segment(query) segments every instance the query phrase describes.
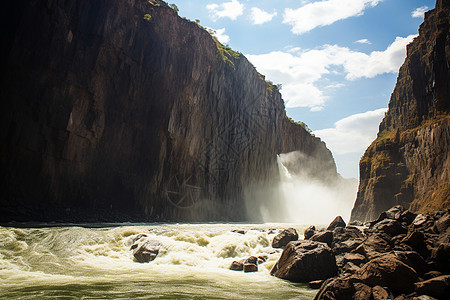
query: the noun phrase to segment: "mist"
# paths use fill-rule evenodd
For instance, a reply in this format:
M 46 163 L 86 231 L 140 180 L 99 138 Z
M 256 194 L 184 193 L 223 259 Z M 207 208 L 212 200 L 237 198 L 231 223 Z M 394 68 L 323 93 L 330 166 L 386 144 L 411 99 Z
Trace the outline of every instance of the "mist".
M 336 216 L 341 215 L 346 222 L 349 221 L 352 207 L 356 198 L 358 181 L 354 178 L 346 179 L 339 176 L 337 178 L 335 173 L 317 171 L 323 169 L 319 158 L 308 156 L 298 151 L 277 155 L 277 163 L 279 178 L 272 187 L 266 187 L 260 192 L 259 199 L 259 212 L 263 222 L 277 222 L 303 224 L 329 224 Z

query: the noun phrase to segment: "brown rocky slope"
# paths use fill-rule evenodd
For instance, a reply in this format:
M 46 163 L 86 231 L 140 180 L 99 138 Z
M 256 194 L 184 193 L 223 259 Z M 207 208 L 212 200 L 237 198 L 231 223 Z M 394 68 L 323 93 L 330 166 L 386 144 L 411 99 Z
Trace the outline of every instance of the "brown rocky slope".
M 321 163 L 316 175 L 324 178 L 338 176 L 331 153 L 320 140 L 286 118 L 283 100 L 277 88 L 256 71 L 243 55 L 217 43 L 208 32 L 195 23 L 182 18 L 164 2 L 157 0 L 98 0 L 94 1 L 28 0 L 4 2 L 1 14 L 2 47 L 0 56 L 2 68 L 0 119 L 0 221 L 74 221 L 175 220 L 179 221 L 228 220 L 245 220 L 248 212 L 243 196 L 252 197 L 252 192 L 245 188 L 267 186 L 277 177 L 276 154 L 296 150 L 318 158 Z
M 374 219 L 383 211 L 395 205 L 402 205 L 415 212 L 429 212 L 450 207 L 450 157 L 449 153 L 450 137 L 450 79 L 449 75 L 450 61 L 450 43 L 449 34 L 450 2 L 438 0 L 434 9 L 426 13 L 424 21 L 419 30 L 419 35 L 407 48 L 407 57 L 399 72 L 397 83 L 389 103 L 389 109 L 380 125 L 378 136 L 366 151 L 360 162 L 360 183 L 356 200 L 351 216 L 351 220 L 368 221 Z

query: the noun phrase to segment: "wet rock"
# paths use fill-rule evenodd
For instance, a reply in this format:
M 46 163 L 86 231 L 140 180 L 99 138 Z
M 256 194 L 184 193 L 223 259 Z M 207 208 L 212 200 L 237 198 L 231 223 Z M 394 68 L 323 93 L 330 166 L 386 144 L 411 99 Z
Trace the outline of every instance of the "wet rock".
M 244 235 L 246 232 L 246 230 L 238 229 L 234 229 L 230 231 L 232 232 Z
M 157 256 L 162 246 L 162 245 L 159 241 L 153 240 L 148 239 L 143 237 L 138 240 L 137 243 L 133 244 L 131 247 L 132 252 L 134 257 L 138 262 L 143 263 L 149 262 L 154 260 Z
M 244 263 L 243 267 L 243 271 L 246 272 L 256 272 L 258 271 L 258 267 L 257 264 L 251 263 Z
M 437 277 L 425 281 L 419 282 L 415 284 L 416 291 L 420 294 L 425 294 L 439 299 L 443 299 L 450 295 L 450 275 L 445 275 Z
M 304 239 L 309 239 L 315 234 L 316 230 L 315 226 L 311 226 L 306 229 L 305 228 L 304 235 Z
M 257 263 L 260 264 L 261 264 L 267 261 L 268 257 L 267 255 L 260 255 L 259 254 Z
M 333 239 L 333 234 L 331 231 L 327 230 L 326 231 L 315 233 L 310 239 L 310 240 L 320 242 L 326 243 L 329 247 L 332 247 Z
M 413 225 L 418 227 L 419 226 L 423 224 L 427 221 L 427 217 L 425 215 L 421 214 L 420 214 L 418 215 L 417 215 L 415 219 L 414 219 L 412 223 Z
M 373 230 L 381 231 L 386 233 L 393 237 L 400 234 L 408 232 L 407 231 L 407 229 L 401 225 L 398 221 L 390 219 L 385 219 L 373 225 Z
M 275 248 L 281 248 L 286 246 L 290 241 L 294 241 L 298 240 L 298 235 L 297 231 L 293 228 L 289 228 L 284 230 L 275 236 L 272 242 L 272 247 Z
M 325 281 L 323 280 L 314 280 L 316 281 L 312 281 L 308 282 L 308 287 L 312 289 L 319 289 L 323 283 Z
M 345 222 L 342 218 L 341 216 L 337 216 L 329 225 L 327 228 L 327 230 L 329 230 L 333 231 L 335 228 L 340 227 L 346 227 L 346 223 Z
M 231 264 L 229 269 L 231 270 L 238 271 L 242 271 L 244 267 L 244 265 L 243 260 L 239 261 L 233 261 L 232 264 Z
M 308 282 L 316 280 L 325 279 L 337 275 L 337 267 L 335 257 L 330 248 L 325 244 L 320 242 L 299 240 L 291 242 L 286 246 L 280 258 L 271 271 L 271 275 L 281 278 L 289 280 L 293 282 Z
M 377 285 L 389 287 L 393 291 L 398 293 L 412 291 L 414 288 L 414 283 L 418 281 L 418 276 L 415 270 L 410 267 L 399 260 L 394 255 L 388 254 L 374 259 L 365 264 L 358 273 L 362 281 L 366 284 L 373 287 Z

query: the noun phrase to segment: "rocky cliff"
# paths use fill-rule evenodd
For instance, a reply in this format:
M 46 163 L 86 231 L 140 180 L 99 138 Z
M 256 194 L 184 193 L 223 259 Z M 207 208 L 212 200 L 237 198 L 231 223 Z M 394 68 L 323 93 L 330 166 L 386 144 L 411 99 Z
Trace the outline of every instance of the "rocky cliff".
M 426 212 L 443 209 L 450 207 L 450 157 L 449 153 L 450 137 L 450 94 L 449 90 L 450 46 L 449 32 L 450 2 L 442 0 L 438 0 L 434 9 L 426 13 L 424 21 L 419 30 L 419 35 L 407 48 L 407 57 L 399 72 L 397 82 L 389 103 L 389 109 L 380 126 L 377 139 L 369 146 L 360 162 L 360 183 L 356 201 L 351 216 L 352 220 L 366 221 L 375 219 L 381 212 L 399 204 L 416 212 Z
M 30 0 L 21 2 L 9 1 L 3 4 L 1 21 L 2 45 L 0 60 L 2 64 L 0 154 L 0 221 L 109 221 L 140 220 L 147 221 L 170 220 L 246 220 L 248 209 L 244 197 L 254 197 L 248 186 L 255 190 L 272 182 L 277 175 L 276 154 L 296 150 L 320 158 L 321 164 L 316 176 L 337 176 L 334 160 L 323 142 L 286 118 L 283 100 L 277 88 L 265 80 L 242 55 L 220 44 L 205 30 L 195 23 L 182 18 L 164 2 L 157 0 L 98 0 L 94 1 L 60 0 Z

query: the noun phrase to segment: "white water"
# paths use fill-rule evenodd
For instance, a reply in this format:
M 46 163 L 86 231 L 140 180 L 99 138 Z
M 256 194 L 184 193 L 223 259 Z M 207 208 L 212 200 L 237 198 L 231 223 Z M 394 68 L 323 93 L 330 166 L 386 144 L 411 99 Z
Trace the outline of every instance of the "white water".
M 357 185 L 356 180 L 350 181 L 345 179 L 335 180 L 328 182 L 324 182 L 324 180 L 315 179 L 310 176 L 311 171 L 310 169 L 315 167 L 314 158 L 309 158 L 303 157 L 301 153 L 295 152 L 285 154 L 281 154 L 277 156 L 277 160 L 280 176 L 280 182 L 278 188 L 279 202 L 280 210 L 284 211 L 282 220 L 275 220 L 277 221 L 298 223 L 301 224 L 328 224 L 338 215 L 342 216 L 348 222 L 354 201 L 356 199 Z M 295 166 L 295 169 L 300 171 L 296 173 L 291 173 L 285 165 L 285 162 Z M 303 161 L 306 165 L 299 165 Z
M 280 251 L 271 254 L 270 244 L 275 234 L 268 231 L 269 228 L 285 228 L 293 225 L 205 224 L 168 224 L 160 225 L 122 226 L 103 228 L 62 227 L 24 228 L 0 227 L 0 299 L 152 299 L 312 299 L 316 292 L 301 284 L 295 284 L 270 276 L 269 271 L 280 256 Z M 143 264 L 135 262 L 130 251 L 130 238 L 139 233 L 146 233 L 153 239 L 160 241 L 164 246 L 157 258 L 152 262 Z M 263 253 L 269 257 L 267 262 L 259 265 L 259 271 L 255 273 L 246 273 L 227 270 L 232 261 Z M 232 229 L 244 229 L 248 231 L 244 235 L 231 232 Z M 300 234 L 306 226 L 295 226 Z

